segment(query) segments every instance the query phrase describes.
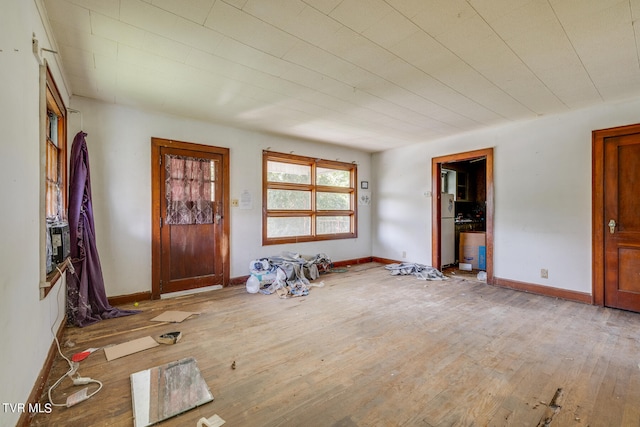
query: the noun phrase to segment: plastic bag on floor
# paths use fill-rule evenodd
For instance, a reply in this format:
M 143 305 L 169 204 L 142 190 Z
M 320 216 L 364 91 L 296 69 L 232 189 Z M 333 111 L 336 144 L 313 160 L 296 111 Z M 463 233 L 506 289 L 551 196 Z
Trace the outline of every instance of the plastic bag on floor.
M 257 277 L 252 274 L 249 278 L 246 283 L 246 289 L 248 293 L 256 293 L 259 291 L 260 287 L 260 282 Z

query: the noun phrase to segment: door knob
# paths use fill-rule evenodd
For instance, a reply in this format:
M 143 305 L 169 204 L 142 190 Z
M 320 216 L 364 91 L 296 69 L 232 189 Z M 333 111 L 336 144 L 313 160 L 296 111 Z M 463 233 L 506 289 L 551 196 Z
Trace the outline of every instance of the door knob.
M 608 224 L 608 225 L 610 229 L 610 233 L 613 234 L 614 234 L 616 225 L 616 223 L 614 219 L 611 219 Z

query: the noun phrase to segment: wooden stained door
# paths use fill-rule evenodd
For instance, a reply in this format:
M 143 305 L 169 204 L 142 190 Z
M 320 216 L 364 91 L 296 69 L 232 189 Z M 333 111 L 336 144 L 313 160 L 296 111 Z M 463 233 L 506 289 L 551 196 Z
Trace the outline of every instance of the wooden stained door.
M 229 280 L 228 213 L 228 149 L 152 138 L 153 243 L 153 276 L 152 295 L 157 299 L 161 294 L 217 285 L 227 285 Z
M 640 312 L 640 199 L 638 191 L 640 187 L 640 125 L 594 132 L 594 160 L 597 156 L 602 159 L 602 165 L 594 167 L 594 176 L 602 175 L 601 187 L 602 191 L 602 210 L 594 213 L 594 239 L 600 239 L 599 245 L 603 246 L 601 274 L 604 286 L 602 301 L 598 301 L 598 290 L 594 289 L 594 295 L 597 303 L 610 307 Z M 596 269 L 600 268 L 597 258 L 594 263 Z M 598 195 L 598 185 L 594 185 L 595 194 Z M 598 272 L 594 276 L 597 280 Z

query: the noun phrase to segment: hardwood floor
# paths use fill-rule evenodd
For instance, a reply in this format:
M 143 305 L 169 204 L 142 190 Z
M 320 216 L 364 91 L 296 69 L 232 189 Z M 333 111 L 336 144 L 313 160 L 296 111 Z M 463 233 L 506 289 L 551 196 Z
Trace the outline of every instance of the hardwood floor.
M 105 388 L 95 397 L 70 408 L 54 408 L 53 413 L 36 415 L 32 426 L 133 426 L 129 374 L 186 357 L 194 356 L 215 400 L 162 423 L 166 426 L 195 426 L 198 419 L 217 414 L 231 426 L 640 426 L 640 315 L 489 286 L 467 275 L 440 282 L 424 282 L 412 276 L 392 276 L 379 264 L 371 263 L 350 267 L 348 272 L 323 275 L 324 288 L 313 288 L 306 298 L 279 299 L 276 295 L 247 294 L 243 285 L 174 299 L 140 303 L 141 314 L 102 322 L 84 329 L 68 328 L 63 339 L 63 352 L 69 356 L 90 347 L 100 347 L 176 330 L 183 331 L 183 340 L 172 346 L 164 345 L 108 362 L 100 349 L 79 364 L 82 376 L 102 380 Z M 178 324 L 155 324 L 148 320 L 167 310 L 199 311 L 200 315 Z M 54 401 L 62 402 L 78 388 L 67 379 L 54 393 Z M 58 356 L 49 383 L 63 375 L 68 365 Z

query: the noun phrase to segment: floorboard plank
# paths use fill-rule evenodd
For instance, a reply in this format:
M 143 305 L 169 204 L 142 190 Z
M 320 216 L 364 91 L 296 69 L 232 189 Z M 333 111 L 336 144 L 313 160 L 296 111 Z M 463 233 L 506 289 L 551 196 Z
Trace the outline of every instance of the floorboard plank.
M 349 267 L 345 273 L 322 274 L 323 287 L 312 288 L 308 296 L 281 300 L 275 295 L 249 294 L 240 286 L 159 301 L 140 302 L 141 314 L 106 321 L 84 328 L 67 328 L 61 345 L 67 356 L 90 347 L 100 347 L 177 330 L 184 336 L 176 345 L 164 345 L 108 362 L 100 349 L 79 364 L 82 376 L 100 379 L 105 387 L 96 397 L 70 408 L 55 408 L 51 414 L 39 414 L 33 418 L 32 426 L 133 426 L 130 374 L 192 355 L 214 395 L 214 401 L 163 422 L 163 426 L 194 426 L 199 418 L 219 414 L 229 425 L 256 426 L 537 426 L 544 417 L 551 417 L 551 426 L 640 425 L 640 346 L 638 338 L 640 315 L 490 286 L 462 272 L 445 281 L 426 282 L 411 276 L 392 276 L 381 264 L 371 263 Z M 178 324 L 157 324 L 149 320 L 169 309 L 200 313 Z M 67 379 L 52 393 L 57 403 L 78 389 Z M 53 365 L 49 385 L 64 374 L 68 365 L 58 356 Z M 559 387 L 563 391 L 557 410 L 548 406 Z

